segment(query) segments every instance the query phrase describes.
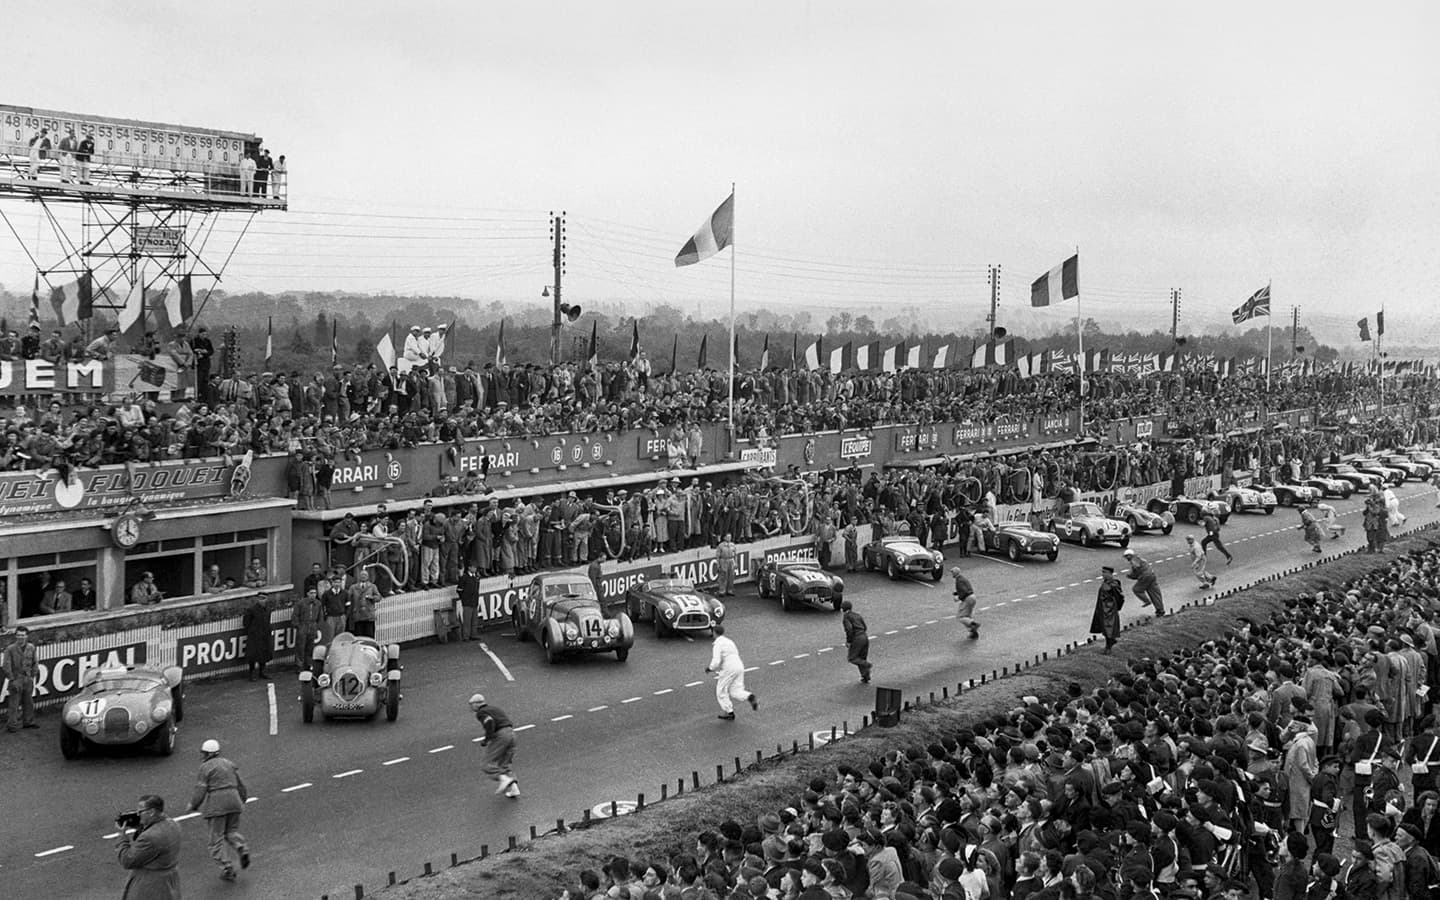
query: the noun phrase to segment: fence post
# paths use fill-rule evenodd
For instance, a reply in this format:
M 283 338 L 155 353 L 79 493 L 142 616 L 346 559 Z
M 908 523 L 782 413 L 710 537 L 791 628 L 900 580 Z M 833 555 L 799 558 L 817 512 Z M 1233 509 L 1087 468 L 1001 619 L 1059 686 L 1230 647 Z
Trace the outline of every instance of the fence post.
M 484 859 L 488 858 L 489 854 L 489 849 L 488 844 L 482 844 L 480 850 L 480 858 Z
M 459 854 L 451 852 L 451 867 L 455 867 L 459 864 L 458 855 Z
M 660 799 L 663 801 L 668 799 L 668 783 L 662 783 L 661 788 L 661 792 Z
M 637 797 L 637 810 L 643 810 L 645 806 L 645 793 L 639 793 Z
M 692 770 L 692 779 L 694 788 L 698 790 L 700 786 L 700 777 L 697 770 Z
M 564 819 L 563 818 L 557 818 L 556 823 L 556 832 L 563 835 L 566 831 Z
M 388 886 L 393 886 L 397 884 L 396 872 L 390 871 L 387 877 Z
M 364 890 L 363 885 L 357 884 L 354 887 L 354 895 L 357 900 L 363 900 L 364 894 Z
M 533 840 L 537 839 L 538 835 L 536 827 L 537 826 L 531 825 L 529 827 L 530 834 L 530 838 L 533 842 Z
M 610 806 L 610 815 L 612 819 L 618 816 L 618 804 L 616 800 L 612 799 Z
M 518 839 L 513 834 L 508 837 L 508 846 L 511 851 L 515 850 L 518 846 Z
M 724 780 L 724 769 L 723 764 L 717 764 L 716 769 L 717 783 L 722 783 Z
M 427 860 L 424 864 L 424 875 L 427 877 L 433 874 L 432 868 L 432 864 Z

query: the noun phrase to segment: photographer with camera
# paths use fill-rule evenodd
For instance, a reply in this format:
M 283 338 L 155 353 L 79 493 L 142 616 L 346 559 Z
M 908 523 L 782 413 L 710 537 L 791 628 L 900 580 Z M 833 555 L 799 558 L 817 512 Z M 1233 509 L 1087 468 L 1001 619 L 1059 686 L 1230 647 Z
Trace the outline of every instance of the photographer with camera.
M 177 823 L 164 814 L 164 799 L 155 795 L 143 795 L 136 810 L 120 814 L 115 821 L 120 833 L 117 849 L 118 861 L 129 873 L 122 896 L 126 900 L 180 900 L 181 894 L 178 866 L 180 850 L 180 829 Z

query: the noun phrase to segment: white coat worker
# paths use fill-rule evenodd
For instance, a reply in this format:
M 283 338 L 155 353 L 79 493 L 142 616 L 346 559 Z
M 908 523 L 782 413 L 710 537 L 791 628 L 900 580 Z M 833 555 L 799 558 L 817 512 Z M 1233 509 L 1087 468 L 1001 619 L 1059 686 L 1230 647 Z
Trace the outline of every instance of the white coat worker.
M 410 331 L 404 341 L 402 359 L 410 364 L 408 368 L 422 366 L 428 362 L 429 352 L 429 329 L 425 328 L 423 335 L 420 326 L 411 326 Z
M 722 711 L 718 718 L 731 721 L 736 718 L 733 705 L 735 700 L 747 701 L 753 710 L 758 710 L 758 700 L 755 694 L 747 690 L 744 683 L 744 665 L 734 641 L 725 636 L 724 626 L 717 624 L 713 629 L 714 636 L 712 658 L 704 672 L 717 674 L 716 695 L 717 701 Z

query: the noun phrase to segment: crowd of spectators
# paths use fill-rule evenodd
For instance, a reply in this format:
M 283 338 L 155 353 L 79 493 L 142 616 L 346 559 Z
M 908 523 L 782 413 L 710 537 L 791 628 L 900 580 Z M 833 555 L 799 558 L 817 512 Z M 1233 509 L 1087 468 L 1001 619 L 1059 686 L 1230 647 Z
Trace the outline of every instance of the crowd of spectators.
M 130 394 L 113 403 L 92 402 L 93 396 L 21 395 L 5 417 L 0 447 L 0 471 L 288 451 L 298 447 L 331 461 L 345 452 L 406 447 L 480 437 L 650 430 L 682 448 L 695 439 L 701 423 L 725 422 L 729 414 L 727 375 L 710 369 L 656 376 L 635 365 L 441 365 L 434 363 L 403 373 L 366 364 L 319 371 L 207 377 L 199 368 L 197 398 L 162 402 L 157 392 Z M 841 373 L 770 368 L 736 373 L 735 427 L 738 437 L 766 439 L 780 435 L 898 423 L 982 423 L 1068 413 L 1080 406 L 1076 377 L 1051 373 L 1023 379 L 1013 370 L 906 370 L 896 373 Z M 1375 378 L 1329 372 L 1309 377 L 1277 378 L 1269 385 L 1255 376 L 1220 379 L 1208 373 L 1169 373 L 1151 376 L 1101 372 L 1089 377 L 1084 416 L 1090 433 L 1103 434 L 1109 423 L 1128 416 L 1169 414 L 1201 434 L 1224 433 L 1235 410 L 1265 406 L 1271 409 L 1313 408 L 1322 413 L 1379 400 Z M 1414 375 L 1389 381 L 1389 399 L 1430 403 L 1433 380 Z M 12 335 L 0 339 L 0 358 L 44 353 L 45 343 Z M 55 339 L 55 353 L 90 352 Z
M 749 822 L 723 821 L 664 859 L 611 858 L 601 869 L 581 871 L 560 897 L 707 900 L 881 900 L 1236 900 L 1253 895 L 1268 900 L 1428 900 L 1440 876 L 1440 820 L 1435 767 L 1440 748 L 1432 701 L 1440 684 L 1440 548 L 1413 551 L 1342 589 L 1298 596 L 1267 623 L 1243 618 L 1220 637 L 1157 659 L 1132 659 L 1125 673 L 1092 690 L 1073 683 L 1059 700 L 1024 697 L 1008 715 L 987 718 L 927 746 L 896 747 L 862 769 L 843 767 L 796 790 L 794 803 Z

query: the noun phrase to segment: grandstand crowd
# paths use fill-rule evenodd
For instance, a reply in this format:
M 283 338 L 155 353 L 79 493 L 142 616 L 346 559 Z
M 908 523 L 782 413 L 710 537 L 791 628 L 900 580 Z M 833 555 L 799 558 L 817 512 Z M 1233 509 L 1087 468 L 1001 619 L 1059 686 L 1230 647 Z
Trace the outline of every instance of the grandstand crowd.
M 927 746 L 896 747 L 860 770 L 844 767 L 797 789 L 793 803 L 747 822 L 722 821 L 664 859 L 611 858 L 601 869 L 580 871 L 558 896 L 572 900 L 830 900 L 834 898 L 905 900 L 1235 900 L 1429 900 L 1440 881 L 1440 798 L 1436 780 L 1440 741 L 1432 702 L 1440 682 L 1440 548 L 1411 552 L 1341 590 L 1298 596 L 1269 622 L 1241 619 L 1221 637 L 1164 658 L 1131 660 L 1126 673 L 1091 691 L 1073 683 L 1059 700 L 1025 697 L 1009 714 L 980 720 Z

